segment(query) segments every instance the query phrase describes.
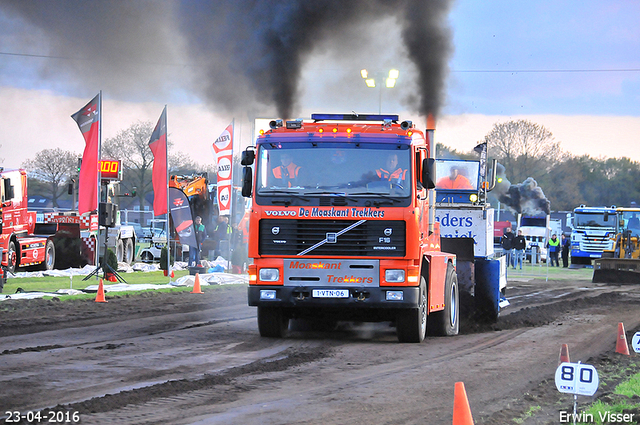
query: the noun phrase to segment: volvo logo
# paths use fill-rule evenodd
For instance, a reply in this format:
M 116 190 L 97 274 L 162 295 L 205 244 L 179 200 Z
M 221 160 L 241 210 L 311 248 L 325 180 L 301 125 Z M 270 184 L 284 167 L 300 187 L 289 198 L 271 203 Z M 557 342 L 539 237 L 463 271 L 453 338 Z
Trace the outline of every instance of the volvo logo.
M 387 236 L 391 236 L 393 232 L 392 228 L 387 228 L 385 229 L 384 230 L 384 235 Z
M 276 226 L 274 227 L 272 227 L 271 231 L 273 235 L 275 235 L 279 234 L 280 230 L 280 227 Z

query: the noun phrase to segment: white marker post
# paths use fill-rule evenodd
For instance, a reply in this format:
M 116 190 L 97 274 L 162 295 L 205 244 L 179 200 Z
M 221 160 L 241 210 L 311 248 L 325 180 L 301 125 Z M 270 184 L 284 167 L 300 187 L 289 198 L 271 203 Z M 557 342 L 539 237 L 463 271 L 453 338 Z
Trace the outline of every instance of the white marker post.
M 584 364 L 563 362 L 558 367 L 555 374 L 555 381 L 558 391 L 564 393 L 574 394 L 573 423 L 576 424 L 577 410 L 577 395 L 592 396 L 597 391 L 599 384 L 599 378 L 596 370 L 593 366 Z
M 632 338 L 632 346 L 633 350 L 637 353 L 640 352 L 640 332 L 637 332 Z

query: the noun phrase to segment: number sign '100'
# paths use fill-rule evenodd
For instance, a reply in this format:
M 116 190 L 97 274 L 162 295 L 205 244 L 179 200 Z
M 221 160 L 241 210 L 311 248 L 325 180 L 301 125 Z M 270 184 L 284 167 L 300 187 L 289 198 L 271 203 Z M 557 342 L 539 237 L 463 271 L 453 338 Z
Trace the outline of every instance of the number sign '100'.
M 100 167 L 101 177 L 104 179 L 120 179 L 120 175 L 119 171 L 120 171 L 121 160 L 100 160 Z

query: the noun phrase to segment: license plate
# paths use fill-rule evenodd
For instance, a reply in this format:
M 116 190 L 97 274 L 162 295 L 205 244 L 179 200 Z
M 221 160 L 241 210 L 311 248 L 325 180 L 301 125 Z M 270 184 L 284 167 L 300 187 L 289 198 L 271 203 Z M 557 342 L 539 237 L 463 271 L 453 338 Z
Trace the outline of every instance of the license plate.
M 317 298 L 349 298 L 349 290 L 343 289 L 314 289 L 312 292 L 312 297 Z

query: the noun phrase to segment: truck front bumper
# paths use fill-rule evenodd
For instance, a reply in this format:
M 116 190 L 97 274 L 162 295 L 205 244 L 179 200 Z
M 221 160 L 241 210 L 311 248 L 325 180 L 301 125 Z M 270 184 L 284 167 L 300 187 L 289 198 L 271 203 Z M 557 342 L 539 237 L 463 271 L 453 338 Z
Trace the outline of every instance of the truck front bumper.
M 418 307 L 419 287 L 378 287 L 344 286 L 337 288 L 329 288 L 313 286 L 280 286 L 250 285 L 248 289 L 248 306 L 293 308 L 298 309 L 317 308 L 346 309 L 402 309 Z

